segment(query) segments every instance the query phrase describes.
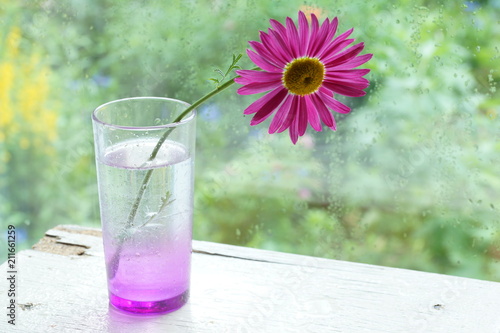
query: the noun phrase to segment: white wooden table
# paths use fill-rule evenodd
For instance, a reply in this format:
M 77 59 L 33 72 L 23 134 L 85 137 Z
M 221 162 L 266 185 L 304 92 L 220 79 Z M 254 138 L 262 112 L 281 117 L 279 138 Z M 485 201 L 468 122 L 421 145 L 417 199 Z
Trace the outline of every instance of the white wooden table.
M 8 270 L 6 261 L 0 267 L 0 306 L 3 310 L 0 322 L 0 332 L 254 332 L 433 332 L 500 333 L 500 283 L 317 258 L 197 241 L 193 242 L 191 294 L 189 302 L 178 311 L 164 315 L 135 315 L 116 310 L 108 303 L 104 263 L 100 230 L 73 226 L 60 226 L 48 231 L 45 236 L 33 249 L 17 253 L 16 326 L 8 324 L 6 315 L 8 282 L 4 276 Z

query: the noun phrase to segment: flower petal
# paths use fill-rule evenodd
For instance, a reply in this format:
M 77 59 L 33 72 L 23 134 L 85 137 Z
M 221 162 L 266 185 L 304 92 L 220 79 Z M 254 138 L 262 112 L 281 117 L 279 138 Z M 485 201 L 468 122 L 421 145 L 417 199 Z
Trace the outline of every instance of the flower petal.
M 293 97 L 293 96 L 289 94 L 279 108 L 271 122 L 269 129 L 269 134 L 272 134 L 278 131 L 278 130 L 283 124 L 290 111 L 292 103 Z
M 292 124 L 289 128 L 289 132 L 290 138 L 293 144 L 296 144 L 297 141 L 299 136 L 298 122 L 297 118 L 299 117 L 295 116 Z M 298 112 L 298 109 L 295 111 Z
M 347 39 L 348 36 L 352 33 L 354 29 L 351 28 L 345 32 L 338 36 L 332 41 L 326 44 L 324 49 L 320 52 L 319 56 L 323 58 L 326 63 L 327 59 L 333 56 L 348 45 L 351 44 L 354 39 Z
M 330 22 L 328 18 L 327 17 L 323 23 L 319 29 L 319 30 L 315 38 L 312 42 L 313 42 L 313 47 L 309 49 L 310 56 L 315 57 L 318 55 L 319 51 L 324 43 L 327 36 L 329 32 Z
M 284 51 L 283 53 L 284 49 L 276 39 L 272 33 L 274 32 L 269 28 L 269 34 L 261 33 L 261 38 L 263 46 L 273 55 L 269 55 L 269 57 L 275 58 L 275 61 L 282 69 L 289 61 L 290 56 Z
M 297 116 L 294 120 L 295 123 L 296 121 L 296 125 L 298 132 L 298 136 L 303 136 L 305 133 L 307 128 L 308 122 L 308 112 L 306 108 L 306 103 L 304 97 L 299 97 L 298 99 L 299 103 Z
M 274 111 L 280 105 L 287 94 L 287 90 L 283 88 L 280 88 L 273 90 L 277 92 L 261 106 L 253 117 L 250 123 L 251 126 L 257 125 L 269 117 Z
M 316 57 L 320 58 L 321 54 L 323 53 L 323 49 L 327 47 L 335 34 L 338 24 L 338 20 L 335 16 L 331 23 L 327 18 L 323 23 L 314 41 L 314 47 L 310 49 L 310 53 L 312 57 Z
M 308 47 L 306 52 L 306 56 L 312 56 L 312 51 L 314 47 L 314 42 L 317 38 L 318 33 L 319 29 L 319 23 L 317 17 L 312 12 L 311 17 L 311 29 Z
M 277 67 L 269 62 L 261 56 L 254 52 L 254 51 L 247 49 L 247 54 L 252 61 L 253 62 L 259 67 L 266 71 L 271 72 L 279 72 L 282 70 L 278 67 Z
M 324 27 L 328 30 L 326 30 L 326 34 L 324 38 L 320 43 L 316 51 L 317 57 L 321 58 L 324 53 L 324 50 L 330 45 L 333 38 L 337 30 L 338 24 L 338 20 L 336 16 L 330 23 L 328 27 Z
M 336 64 L 332 67 L 336 70 L 348 69 L 360 66 L 370 60 L 373 56 L 373 54 L 363 54 L 365 55 L 358 56 L 345 63 L 341 65 Z
M 245 109 L 243 113 L 246 115 L 252 114 L 257 112 L 267 104 L 271 99 L 275 98 L 278 93 L 285 88 L 277 88 L 272 91 L 267 94 L 266 94 L 251 104 Z
M 270 23 L 271 25 L 274 30 L 281 35 L 282 38 L 286 38 L 286 29 L 279 21 L 272 19 L 271 18 Z
M 345 69 L 339 70 L 335 69 L 333 70 L 327 71 L 326 76 L 326 78 L 355 78 L 363 76 L 369 73 L 371 69 Z
M 314 104 L 315 105 L 321 120 L 326 126 L 335 130 L 336 126 L 335 121 L 333 116 L 326 106 L 324 101 L 325 97 L 323 96 L 329 97 L 321 93 L 317 94 L 313 94 L 311 95 L 311 99 Z
M 322 131 L 322 128 L 318 112 L 315 105 L 311 99 L 311 96 L 304 96 L 305 103 L 306 105 L 307 115 L 309 123 L 314 130 L 319 131 L 317 132 Z
M 271 19 L 270 22 L 273 29 L 270 29 L 269 33 L 270 32 L 286 53 L 288 57 L 288 61 L 291 61 L 294 57 L 292 53 L 289 39 L 287 37 L 287 31 L 285 27 L 279 22 L 275 20 Z
M 338 53 L 343 49 L 349 45 L 355 40 L 353 39 L 346 39 L 337 43 L 333 42 L 326 47 L 319 53 L 318 57 L 323 59 L 322 60 L 325 62 L 329 62 L 329 59 L 333 57 L 333 55 L 334 55 Z M 328 55 L 330 56 L 325 57 L 324 54 Z
M 241 95 L 248 95 L 265 92 L 276 88 L 282 86 L 282 82 L 280 81 L 276 81 L 278 82 L 255 82 L 249 83 L 241 87 L 237 90 L 237 93 Z
M 292 56 L 290 48 L 288 45 L 279 33 L 273 30 L 269 30 L 276 43 L 278 43 L 280 47 L 284 52 L 284 56 L 287 63 L 293 60 L 294 57 Z
M 293 21 L 290 17 L 286 17 L 286 23 L 287 35 L 292 56 L 296 58 L 300 57 L 300 48 L 299 46 L 300 42 L 298 32 L 294 22 Z
M 361 77 L 348 78 L 350 77 L 343 78 L 345 77 L 335 77 L 327 76 L 323 82 L 323 85 L 328 88 L 328 85 L 331 84 L 341 85 L 351 87 L 357 89 L 364 89 L 368 87 L 370 82 L 366 79 Z M 332 90 L 333 92 L 333 89 L 329 89 Z
M 298 102 L 299 96 L 295 95 L 290 95 L 292 100 L 291 103 L 290 110 L 283 121 L 277 132 L 280 133 L 289 128 L 292 124 L 293 120 L 296 116 L 298 106 Z
M 326 60 L 325 60 L 324 64 L 328 67 L 333 66 L 337 66 L 347 62 L 358 55 L 363 49 L 364 47 L 364 43 L 359 43 L 347 49 Z
M 255 82 L 272 82 L 281 80 L 282 74 L 280 73 L 271 73 L 263 71 L 255 70 L 236 70 L 236 74 L 240 76 L 235 78 L 235 82 L 241 84 L 245 84 Z
M 350 112 L 351 110 L 349 107 L 338 101 L 334 98 L 332 93 L 330 92 L 326 93 L 323 87 L 321 90 L 320 88 L 319 96 L 325 105 L 332 110 L 336 112 L 345 114 Z
M 351 97 L 360 97 L 366 95 L 366 92 L 343 84 L 337 84 L 326 81 L 323 81 L 323 86 L 332 91 L 335 93 Z
M 266 46 L 262 43 L 251 41 L 249 43 L 256 52 L 259 55 L 265 60 L 269 63 L 276 67 L 281 68 L 286 64 L 286 63 L 282 61 L 279 57 Z M 260 38 L 264 38 L 263 36 Z
M 299 42 L 300 50 L 300 55 L 301 57 L 306 56 L 307 50 L 308 50 L 309 38 L 309 25 L 307 19 L 305 15 L 302 11 L 299 11 L 299 18 L 298 22 L 299 28 L 299 34 L 300 44 Z

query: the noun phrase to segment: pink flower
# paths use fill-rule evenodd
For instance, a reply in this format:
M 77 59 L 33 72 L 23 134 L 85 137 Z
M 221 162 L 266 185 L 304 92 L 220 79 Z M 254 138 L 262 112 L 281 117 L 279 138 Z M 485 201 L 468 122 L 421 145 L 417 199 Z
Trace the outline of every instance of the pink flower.
M 300 136 L 305 134 L 308 124 L 316 131 L 322 131 L 322 123 L 331 129 L 336 130 L 335 120 L 330 110 L 341 113 L 350 113 L 350 108 L 334 98 L 336 94 L 354 97 L 365 96 L 363 89 L 369 87 L 369 81 L 362 77 L 370 71 L 369 69 L 353 69 L 372 59 L 372 54 L 358 55 L 364 49 L 364 42 L 345 48 L 355 40 L 346 38 L 353 32 L 352 28 L 334 39 L 338 24 L 337 17 L 332 20 L 326 19 L 320 27 L 316 15 L 311 14 L 311 25 L 301 10 L 298 14 L 298 28 L 289 16 L 285 26 L 275 20 L 270 20 L 271 27 L 267 33 L 260 31 L 261 42 L 253 41 L 249 42 L 253 50 L 247 50 L 248 57 L 263 70 L 240 70 L 236 72 L 239 76 L 235 81 L 243 86 L 238 89 L 238 94 L 245 95 L 268 92 L 244 110 L 244 114 L 254 114 L 250 124 L 257 125 L 274 114 L 269 130 L 270 134 L 289 130 L 291 140 L 295 144 Z

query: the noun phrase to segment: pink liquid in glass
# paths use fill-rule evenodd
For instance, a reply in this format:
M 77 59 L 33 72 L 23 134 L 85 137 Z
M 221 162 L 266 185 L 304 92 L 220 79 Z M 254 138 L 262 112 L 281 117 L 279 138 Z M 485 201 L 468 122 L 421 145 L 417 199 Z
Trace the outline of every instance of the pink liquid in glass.
M 166 242 L 162 244 L 148 244 L 142 248 L 129 244 L 124 244 L 116 273 L 108 282 L 110 301 L 115 307 L 129 311 L 141 313 L 168 312 L 176 310 L 187 302 L 189 295 L 190 259 L 191 247 L 191 236 L 190 234 L 171 242 Z
M 99 161 L 98 168 L 104 247 L 108 277 L 109 300 L 116 308 L 139 313 L 168 312 L 176 310 L 187 302 L 189 295 L 190 267 L 192 231 L 193 183 L 193 160 L 182 146 L 168 141 L 164 143 L 154 163 L 145 163 L 156 142 L 155 140 L 131 140 L 109 148 L 104 159 Z M 144 193 L 132 226 L 126 223 L 130 212 L 146 173 L 153 168 L 152 175 Z

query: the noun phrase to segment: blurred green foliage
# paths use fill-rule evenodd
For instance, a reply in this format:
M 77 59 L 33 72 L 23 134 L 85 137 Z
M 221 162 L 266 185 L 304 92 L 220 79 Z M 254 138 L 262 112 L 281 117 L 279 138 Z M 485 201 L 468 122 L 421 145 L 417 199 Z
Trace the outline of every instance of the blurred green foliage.
M 227 68 L 233 53 L 244 53 L 248 40 L 258 40 L 258 30 L 267 30 L 269 17 L 283 21 L 286 16 L 296 17 L 297 10 L 315 11 L 320 18 L 339 16 L 341 32 L 354 27 L 354 38 L 366 43 L 366 52 L 375 54 L 369 64 L 371 85 L 365 98 L 343 100 L 354 109 L 350 115 L 336 115 L 338 131 L 306 134 L 294 147 L 285 133 L 269 136 L 265 124 L 252 128 L 242 112 L 257 96 L 237 96 L 235 86 L 199 108 L 194 235 L 198 239 L 332 258 L 500 281 L 500 174 L 500 132 L 499 128 L 500 96 L 497 85 L 500 79 L 500 1 L 492 0 L 463 2 L 414 0 L 374 1 L 279 1 L 259 0 L 237 1 L 59 1 L 0 1 L 0 216 L 3 229 L 13 223 L 19 231 L 21 248 L 31 246 L 47 229 L 59 224 L 100 225 L 90 115 L 96 106 L 114 99 L 135 96 L 167 96 L 191 102 L 212 89 L 215 68 Z M 240 64 L 244 69 L 253 67 L 245 55 Z M 12 33 L 19 35 L 17 41 L 12 41 Z M 28 107 L 24 101 L 36 101 Z

